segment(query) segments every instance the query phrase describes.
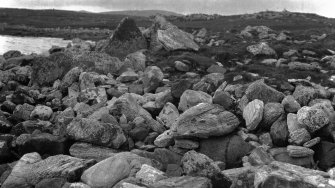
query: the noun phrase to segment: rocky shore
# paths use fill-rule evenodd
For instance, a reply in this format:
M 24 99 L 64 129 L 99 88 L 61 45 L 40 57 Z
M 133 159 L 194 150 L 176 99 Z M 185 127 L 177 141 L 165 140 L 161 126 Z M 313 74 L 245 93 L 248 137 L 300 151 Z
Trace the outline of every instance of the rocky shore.
M 49 56 L 22 54 L 18 51 L 10 51 L 0 56 L 0 185 L 4 188 L 157 188 L 267 188 L 271 187 L 300 188 L 335 188 L 335 101 L 331 75 L 335 66 L 335 52 L 330 49 L 325 50 L 295 49 L 279 52 L 270 47 L 275 42 L 289 44 L 316 43 L 327 39 L 327 34 L 311 36 L 309 40 L 300 41 L 291 36 L 289 32 L 277 32 L 265 26 L 247 27 L 238 34 L 239 39 L 247 41 L 245 57 L 220 62 L 214 57 L 205 56 L 203 51 L 229 45 L 227 41 L 217 40 L 204 28 L 192 34 L 185 32 L 158 15 L 150 28 L 140 30 L 133 19 L 124 18 L 111 37 L 96 43 L 74 40 L 67 48 L 53 47 Z M 288 75 L 297 74 L 297 78 L 286 77 L 281 80 L 268 76 L 262 76 L 261 72 L 271 74 L 277 71 Z M 252 72 L 255 67 L 263 67 L 260 74 Z M 321 83 L 314 82 L 314 74 L 323 79 Z M 301 79 L 300 74 L 309 76 Z

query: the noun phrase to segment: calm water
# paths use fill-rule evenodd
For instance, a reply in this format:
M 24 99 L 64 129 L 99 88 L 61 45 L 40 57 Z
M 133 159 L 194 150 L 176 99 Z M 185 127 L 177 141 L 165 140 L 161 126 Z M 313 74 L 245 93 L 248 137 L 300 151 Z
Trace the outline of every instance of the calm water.
M 17 50 L 25 54 L 37 53 L 38 54 L 45 53 L 54 45 L 62 47 L 66 47 L 69 42 L 72 42 L 68 40 L 64 40 L 60 38 L 38 37 L 21 37 L 5 35 L 0 35 L 0 55 L 10 50 Z

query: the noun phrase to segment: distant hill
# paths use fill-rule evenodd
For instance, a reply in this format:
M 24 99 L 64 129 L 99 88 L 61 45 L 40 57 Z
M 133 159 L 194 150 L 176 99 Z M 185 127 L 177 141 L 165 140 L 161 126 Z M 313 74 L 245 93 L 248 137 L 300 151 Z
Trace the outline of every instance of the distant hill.
M 180 14 L 174 12 L 162 10 L 125 10 L 123 11 L 117 11 L 101 12 L 103 14 L 121 15 L 133 16 L 148 17 L 153 16 L 159 14 L 165 16 L 182 16 L 184 15 Z

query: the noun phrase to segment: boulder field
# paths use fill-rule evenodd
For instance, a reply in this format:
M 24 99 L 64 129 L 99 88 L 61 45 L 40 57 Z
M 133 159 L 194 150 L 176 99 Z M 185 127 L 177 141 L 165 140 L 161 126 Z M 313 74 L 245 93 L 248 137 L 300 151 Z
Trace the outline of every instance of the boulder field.
M 311 77 L 294 79 L 288 78 L 275 82 L 272 78 L 249 72 L 241 67 L 249 65 L 250 61 L 236 62 L 236 67 L 232 67 L 225 62 L 219 62 L 213 57 L 207 57 L 201 52 L 207 41 L 220 45 L 208 37 L 210 32 L 204 28 L 193 34 L 185 32 L 158 15 L 150 28 L 140 30 L 133 19 L 127 18 L 123 19 L 110 38 L 93 44 L 82 40 L 75 40 L 65 48 L 52 48 L 48 56 L 34 54 L 24 55 L 17 51 L 9 51 L 0 57 L 0 188 L 192 188 L 335 188 L 335 88 L 312 81 Z M 256 41 L 245 49 L 247 56 L 254 60 L 261 58 L 260 64 L 266 68 L 287 71 L 312 71 L 322 75 L 325 68 L 317 63 L 334 64 L 335 55 L 323 57 L 309 50 L 301 51 L 293 49 L 282 54 L 273 50 L 267 41 L 289 41 L 294 40 L 282 32 L 278 34 L 273 30 L 264 26 L 248 26 L 237 36 L 252 39 Z M 231 79 L 231 74 L 240 72 Z

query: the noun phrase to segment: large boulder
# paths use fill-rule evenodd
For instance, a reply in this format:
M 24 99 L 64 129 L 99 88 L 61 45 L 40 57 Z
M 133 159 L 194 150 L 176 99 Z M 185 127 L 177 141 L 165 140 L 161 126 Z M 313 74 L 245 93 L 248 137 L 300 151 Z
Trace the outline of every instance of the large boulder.
M 94 160 L 86 160 L 64 155 L 58 155 L 52 156 L 42 160 L 41 156 L 37 153 L 31 153 L 23 155 L 13 168 L 10 174 L 1 187 L 11 188 L 24 187 L 30 187 L 34 186 L 42 180 L 48 178 L 64 178 L 70 181 L 78 181 L 83 170 L 89 167 L 94 164 Z
M 246 95 L 250 102 L 251 101 L 255 99 L 258 99 L 264 102 L 264 103 L 273 102 L 281 102 L 285 96 L 284 94 L 276 90 L 269 86 L 264 83 L 264 80 L 258 80 L 250 84 L 246 90 Z
M 117 57 L 121 59 L 125 58 L 128 54 L 135 52 L 139 50 L 147 48 L 147 44 L 146 41 L 138 27 L 137 28 L 135 21 L 132 19 L 127 17 L 121 20 L 121 21 L 115 30 L 113 34 L 101 47 L 96 50 L 101 51 L 103 51 L 109 54 L 109 55 Z
M 169 51 L 180 50 L 193 50 L 197 51 L 199 50 L 199 46 L 194 42 L 193 37 L 192 35 L 179 29 L 178 27 L 168 22 L 164 17 L 160 16 L 156 16 L 155 19 L 153 26 L 151 27 L 148 36 L 149 34 L 150 42 L 150 48 L 154 50 L 158 50 L 163 48 Z
M 193 137 L 206 138 L 212 136 L 219 136 L 226 135 L 230 133 L 236 129 L 240 123 L 237 117 L 232 113 L 226 110 L 222 107 L 218 105 L 215 105 L 207 103 L 201 103 L 193 107 L 192 107 L 179 116 L 176 121 L 171 128 L 172 131 L 174 131 L 177 137 Z
M 130 176 L 134 176 L 144 163 L 145 164 L 152 166 L 154 165 L 151 160 L 137 155 L 132 153 L 127 152 L 123 152 L 117 154 L 98 163 L 84 171 L 81 177 L 81 180 L 88 185 L 92 187 L 112 187 L 121 180 L 126 178 Z
M 115 124 L 107 123 L 103 123 L 93 119 L 81 118 L 75 118 L 67 127 L 67 135 L 71 138 L 77 141 L 81 141 L 99 145 L 104 146 L 111 147 L 116 149 L 120 147 L 127 140 L 124 134 L 122 129 L 119 125 Z
M 52 54 L 48 57 L 42 57 L 42 56 L 34 58 L 33 62 L 31 79 L 32 83 L 37 84 L 42 86 L 46 85 L 50 85 L 54 83 L 54 81 L 58 79 L 62 79 L 65 74 L 75 65 L 75 62 L 72 56 L 68 54 L 61 52 Z

